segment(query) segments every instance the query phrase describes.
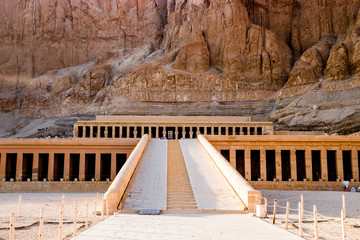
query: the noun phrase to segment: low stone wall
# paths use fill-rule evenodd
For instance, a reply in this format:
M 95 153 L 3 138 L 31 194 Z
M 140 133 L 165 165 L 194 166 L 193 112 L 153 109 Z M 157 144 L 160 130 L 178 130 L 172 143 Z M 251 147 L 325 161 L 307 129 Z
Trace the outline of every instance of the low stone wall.
M 85 181 L 73 182 L 42 182 L 38 181 L 36 182 L 0 182 L 0 193 L 26 193 L 49 192 L 105 192 L 108 188 L 112 182 L 102 182 L 104 181 L 98 182 Z
M 208 154 L 228 182 L 242 201 L 244 202 L 250 212 L 255 212 L 256 205 L 261 203 L 261 192 L 254 189 L 231 165 L 202 135 L 198 135 L 198 140 L 204 149 Z
M 300 182 L 302 181 L 296 182 L 298 181 L 290 182 L 268 182 L 256 181 L 252 181 L 250 182 L 253 187 L 258 190 L 283 190 L 306 191 L 343 191 L 343 186 L 341 182 Z M 349 185 L 349 189 L 351 189 L 351 187 L 355 187 L 356 189 L 360 186 L 360 182 L 350 182 Z
M 118 205 L 126 190 L 133 176 L 134 172 L 142 157 L 147 147 L 150 140 L 149 135 L 145 134 L 132 152 L 124 165 L 119 172 L 109 188 L 103 197 L 108 201 L 108 208 L 110 213 L 117 211 Z

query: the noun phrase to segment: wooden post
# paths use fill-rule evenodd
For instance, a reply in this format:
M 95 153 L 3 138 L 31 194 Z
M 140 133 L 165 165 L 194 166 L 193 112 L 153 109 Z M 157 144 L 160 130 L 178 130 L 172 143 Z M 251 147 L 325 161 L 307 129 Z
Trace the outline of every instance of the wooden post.
M 59 239 L 62 240 L 62 236 L 63 224 L 63 215 L 64 205 L 62 201 L 62 204 L 60 206 L 60 211 L 59 226 Z M 64 200 L 64 195 L 63 198 Z
M 303 218 L 304 214 L 304 198 L 302 193 L 301 195 L 301 218 Z
M 346 217 L 346 205 L 345 196 L 343 193 L 342 198 L 342 200 L 344 213 L 344 217 Z
M 299 202 L 298 205 L 299 220 L 299 236 L 302 237 L 302 218 L 301 209 L 302 211 L 301 206 L 301 202 Z
M 97 200 L 98 199 L 94 198 L 94 224 L 96 224 L 96 220 L 97 210 Z
M 22 195 L 19 195 L 19 200 L 18 213 L 19 218 L 21 215 L 21 207 Z
M 267 208 L 268 204 L 267 203 L 267 198 L 263 198 L 265 199 L 265 217 L 267 217 L 267 212 L 268 214 Z
M 277 201 L 277 199 L 275 199 L 274 202 L 274 207 L 273 220 L 273 224 L 275 224 L 276 216 Z
M 88 199 L 86 199 L 86 214 L 85 227 L 86 231 L 88 228 Z
M 313 239 L 318 240 L 319 240 L 318 228 L 318 224 L 317 211 L 317 206 L 315 205 L 313 205 L 314 219 L 314 234 L 315 238 Z
M 10 229 L 9 236 L 9 240 L 15 240 L 15 214 L 11 214 L 10 219 Z
M 77 201 L 75 201 L 74 204 L 74 237 L 77 236 L 77 216 L 78 210 L 77 205 Z
M 44 236 L 44 208 L 41 208 L 40 213 L 39 231 L 39 240 L 43 240 Z
M 108 199 L 106 199 L 106 214 L 108 218 L 109 216 L 109 212 L 108 203 Z
M 345 240 L 346 240 L 347 236 L 346 235 L 346 226 L 345 228 L 346 223 L 344 209 L 342 209 L 341 212 L 341 216 L 342 232 L 342 239 Z
M 286 210 L 286 218 L 285 229 L 288 229 L 288 225 L 289 213 L 289 201 L 287 201 Z

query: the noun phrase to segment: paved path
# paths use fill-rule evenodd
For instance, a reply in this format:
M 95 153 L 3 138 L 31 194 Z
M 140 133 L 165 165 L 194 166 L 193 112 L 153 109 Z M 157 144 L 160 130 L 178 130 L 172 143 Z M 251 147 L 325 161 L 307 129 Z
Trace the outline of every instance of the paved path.
M 123 208 L 125 210 L 157 209 L 161 210 L 166 209 L 167 174 L 167 140 L 151 140 L 149 144 L 136 174 Z
M 131 214 L 118 214 L 111 217 L 100 223 L 94 227 L 86 231 L 74 239 L 79 240 L 101 240 L 106 239 L 110 240 L 119 239 L 160 239 L 164 240 L 169 239 L 173 240 L 184 239 L 195 239 L 199 240 L 204 239 L 208 240 L 211 239 L 225 239 L 264 240 L 296 240 L 300 238 L 287 231 L 274 226 L 254 217 L 250 217 L 245 214 L 164 214 L 155 216 Z
M 197 140 L 180 140 L 181 147 L 193 190 L 198 208 L 202 210 L 243 210 L 244 208 L 240 201 L 235 197 L 230 188 L 230 187 L 222 175 L 216 167 L 208 155 Z

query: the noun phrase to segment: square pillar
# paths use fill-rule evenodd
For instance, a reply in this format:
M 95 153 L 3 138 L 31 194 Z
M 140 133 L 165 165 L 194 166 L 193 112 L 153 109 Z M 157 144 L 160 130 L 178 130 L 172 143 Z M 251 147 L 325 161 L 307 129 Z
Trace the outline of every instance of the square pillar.
M 275 152 L 275 161 L 276 175 L 276 179 L 280 181 L 282 181 L 282 172 L 281 155 L 281 151 L 280 149 L 276 149 Z
M 16 172 L 16 179 L 17 181 L 21 181 L 22 180 L 23 160 L 22 162 L 23 158 L 22 153 L 17 153 L 17 157 Z
M 162 135 L 164 139 L 166 136 L 166 127 L 164 125 L 163 128 Z
M 79 169 L 79 180 L 81 181 L 85 181 L 85 153 L 80 153 Z
M 119 126 L 119 138 L 122 138 L 122 126 Z
M 64 175 L 64 180 L 67 181 L 69 180 L 70 170 L 70 153 L 64 153 L 64 172 L 63 177 Z
M 305 153 L 305 162 L 306 178 L 309 179 L 311 182 L 313 178 L 312 173 L 312 161 L 311 150 L 310 148 L 306 148 Z
M 53 180 L 54 168 L 54 153 L 49 153 L 49 158 L 48 173 L 48 180 L 51 181 Z
M 327 152 L 324 147 L 323 149 L 322 147 L 321 152 L 321 178 L 326 181 L 328 181 L 328 175 L 327 158 Z
M 197 127 L 197 130 L 196 135 L 200 135 L 200 127 Z
M 112 126 L 112 138 L 115 138 L 115 126 Z
M 73 137 L 76 138 L 78 138 L 78 125 L 74 125 L 73 133 Z
M 117 173 L 116 172 L 116 153 L 111 153 L 111 167 L 110 165 L 111 170 L 111 174 L 110 179 L 113 180 L 115 179 Z
M 257 127 L 255 125 L 254 130 L 254 135 L 258 135 Z
M 260 147 L 260 176 L 263 181 L 266 181 L 267 178 L 266 173 L 266 150 L 262 147 Z
M 127 138 L 130 138 L 130 127 L 128 126 L 126 126 L 127 136 L 126 134 Z
M 32 175 L 32 179 L 33 181 L 37 181 L 38 179 L 38 173 L 39 157 L 39 153 L 34 153 L 33 156 L 33 164 Z
M 142 137 L 144 134 L 144 126 L 141 127 L 141 132 L 140 136 Z
M 214 135 L 214 127 L 211 127 L 211 135 Z
M 185 127 L 183 126 L 182 134 L 182 138 L 185 139 L 186 133 Z
M 230 163 L 236 170 L 236 149 L 231 148 L 230 151 L 230 157 L 229 155 L 230 159 Z
M 108 138 L 108 126 L 105 126 L 104 137 L 107 138 Z
M 356 149 L 352 149 L 351 155 L 352 161 L 351 159 L 352 163 L 352 172 L 353 178 L 355 181 L 359 181 L 358 159 L 358 151 Z
M 101 166 L 100 159 L 101 161 L 100 157 L 100 153 L 96 153 L 95 166 L 95 179 L 98 181 L 100 181 L 100 168 Z
M 249 181 L 251 181 L 251 156 L 250 149 L 245 149 L 244 154 L 245 154 L 244 158 L 245 156 L 245 179 Z
M 98 125 L 97 132 L 97 138 L 100 138 L 100 131 L 101 127 L 102 126 Z
M 159 128 L 160 127 L 156 126 L 156 137 L 158 140 L 159 136 Z
M 93 138 L 93 126 L 90 126 L 90 138 Z
M 344 179 L 343 166 L 343 158 L 342 151 L 341 149 L 337 149 L 336 152 L 336 162 L 338 178 L 339 179 L 343 180 Z
M 0 167 L 0 181 L 5 178 L 6 164 L 6 154 L 5 152 L 1 152 Z
M 226 136 L 230 135 L 229 134 L 229 127 L 225 127 L 226 132 L 225 133 Z
M 295 149 L 291 149 L 290 152 L 290 160 L 291 176 L 291 180 L 292 178 L 295 182 L 297 179 L 297 168 L 296 157 L 296 153 Z
M 179 130 L 178 132 L 179 128 L 180 127 L 175 127 L 175 139 L 178 140 L 179 138 Z

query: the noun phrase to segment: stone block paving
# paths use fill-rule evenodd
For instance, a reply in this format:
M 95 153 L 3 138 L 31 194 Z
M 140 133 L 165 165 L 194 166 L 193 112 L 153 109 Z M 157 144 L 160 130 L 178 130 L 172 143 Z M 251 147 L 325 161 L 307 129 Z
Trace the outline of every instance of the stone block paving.
M 260 239 L 275 240 L 291 240 L 302 239 L 297 236 L 287 231 L 267 223 L 260 219 L 244 214 L 173 214 L 151 215 L 125 214 L 116 214 L 83 233 L 74 239 L 79 240 L 93 240 L 134 239 L 169 239 L 173 240 L 180 239 L 245 239 L 250 239 L 255 240 Z

